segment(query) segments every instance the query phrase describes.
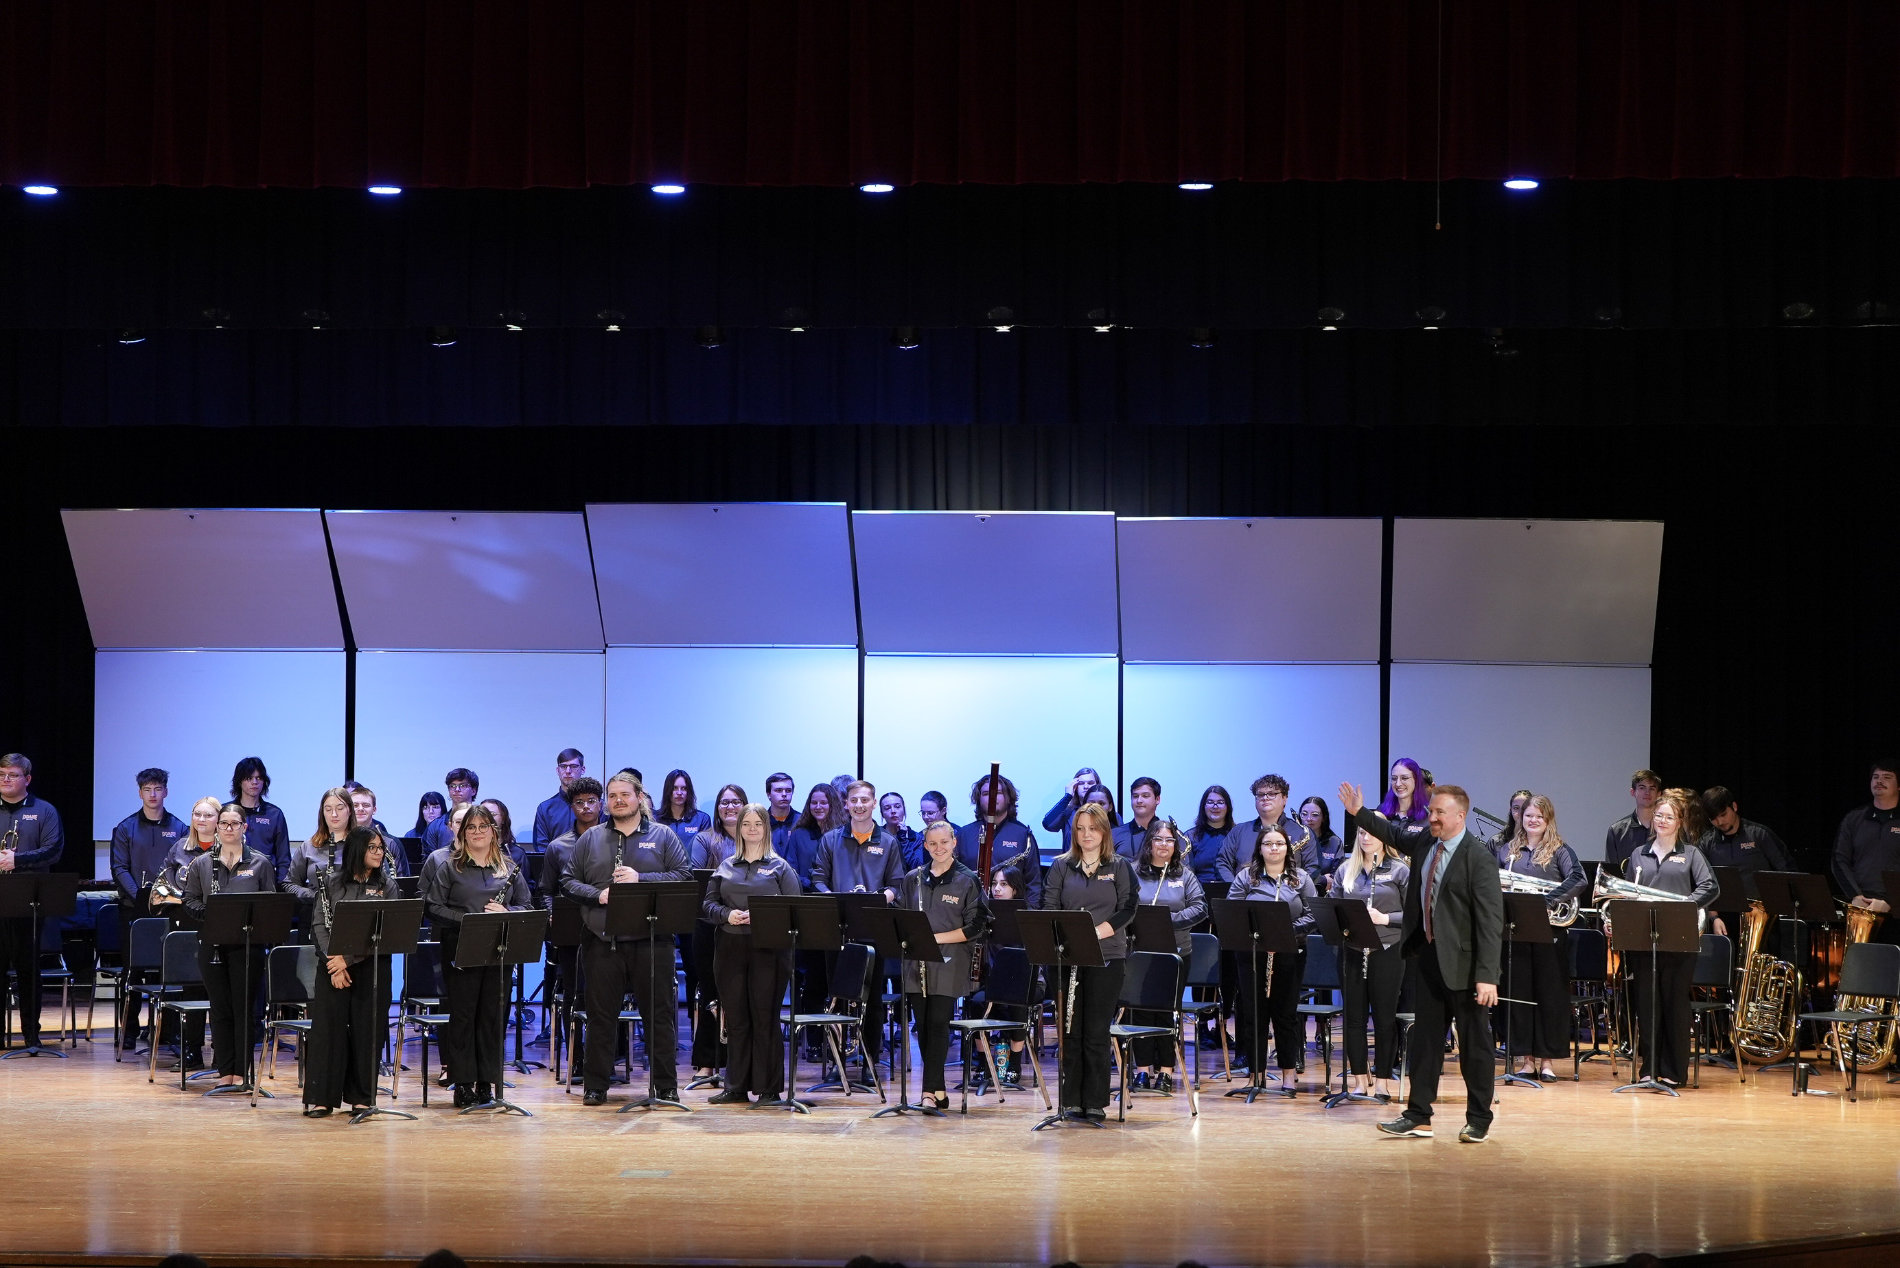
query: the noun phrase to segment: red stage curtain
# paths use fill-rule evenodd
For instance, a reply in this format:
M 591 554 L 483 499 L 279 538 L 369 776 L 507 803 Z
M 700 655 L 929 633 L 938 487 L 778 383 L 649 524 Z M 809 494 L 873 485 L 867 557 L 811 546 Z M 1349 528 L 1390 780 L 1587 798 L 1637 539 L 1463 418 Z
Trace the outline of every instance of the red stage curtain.
M 309 0 L 11 0 L 0 8 L 0 181 L 130 185 L 531 187 L 683 181 L 720 184 L 1017 183 L 1432 179 L 1435 174 L 1439 0 Z M 1891 177 L 1900 174 L 1900 3 L 1883 0 L 1443 0 L 1444 177 Z

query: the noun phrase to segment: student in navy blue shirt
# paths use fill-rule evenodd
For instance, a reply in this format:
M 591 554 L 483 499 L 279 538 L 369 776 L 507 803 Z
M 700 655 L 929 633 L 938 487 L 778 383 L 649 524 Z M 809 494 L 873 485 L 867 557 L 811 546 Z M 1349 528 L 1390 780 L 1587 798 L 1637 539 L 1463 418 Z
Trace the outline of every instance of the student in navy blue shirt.
M 445 774 L 445 785 L 449 800 L 447 812 L 430 824 L 423 835 L 425 856 L 438 850 L 452 848 L 457 825 L 451 822 L 454 810 L 473 804 L 479 791 L 479 776 L 470 769 L 457 767 Z
M 63 831 L 57 810 L 28 791 L 32 776 L 32 763 L 22 754 L 10 753 L 0 757 L 0 841 L 10 841 L 10 848 L 0 849 L 0 872 L 48 872 L 60 859 L 63 849 Z M 32 916 L 0 918 L 0 980 L 11 969 L 16 979 L 22 1038 L 26 1049 L 40 1049 L 40 1016 L 41 1002 L 38 931 Z
M 681 768 L 669 772 L 662 786 L 662 794 L 654 814 L 655 821 L 669 828 L 684 843 L 691 843 L 698 834 L 711 826 L 711 816 L 697 808 L 695 789 L 690 774 Z
M 1217 863 L 1223 849 L 1229 847 L 1229 838 L 1236 828 L 1232 810 L 1232 797 L 1223 785 L 1210 785 L 1201 795 L 1196 819 L 1188 834 L 1189 846 L 1185 862 L 1202 884 L 1226 879 L 1219 875 Z
M 1156 821 L 1161 787 L 1153 777 L 1142 776 L 1132 781 L 1129 787 L 1130 819 L 1113 829 L 1113 844 L 1114 852 L 1132 861 L 1140 856 L 1145 847 L 1147 837 Z
M 532 829 L 532 844 L 543 849 L 556 838 L 572 830 L 574 823 L 566 794 L 574 780 L 586 774 L 584 755 L 579 750 L 567 747 L 557 755 L 556 768 L 559 790 L 537 806 Z
M 1107 813 L 1112 829 L 1123 825 L 1108 785 L 1097 783 L 1083 795 L 1082 802 L 1102 806 Z M 1061 841 L 1059 853 L 1067 853 L 1070 847 L 1069 823 L 1073 820 L 1074 808 L 1071 808 L 1061 828 Z
M 793 826 L 774 847 L 774 852 L 794 869 L 802 892 L 809 892 L 812 886 L 812 873 L 820 840 L 834 827 L 839 816 L 830 784 L 822 783 L 811 786 L 803 810 Z M 817 1012 L 823 1001 L 827 980 L 824 952 L 800 950 L 793 969 L 796 975 L 798 1009 L 803 1012 Z M 816 1055 L 816 1048 L 808 1041 L 807 1054 Z
M 1043 816 L 1042 825 L 1046 831 L 1063 834 L 1066 851 L 1068 825 L 1076 807 L 1086 800 L 1091 789 L 1101 786 L 1100 774 L 1091 766 L 1078 769 L 1063 797 Z
M 521 869 L 532 894 L 534 882 L 538 869 L 530 868 L 525 849 L 516 838 L 512 826 L 512 818 L 507 806 L 497 798 L 487 798 L 480 803 L 495 820 L 498 845 L 505 850 L 516 867 Z
M 953 829 L 959 826 L 947 819 L 947 795 L 937 790 L 928 790 L 920 797 L 919 806 L 923 826 L 920 831 L 927 831 L 930 824 L 940 821 L 950 822 Z
M 879 812 L 883 821 L 883 830 L 897 842 L 905 863 L 907 871 L 923 865 L 927 857 L 919 833 L 907 825 L 907 807 L 902 794 L 892 791 L 882 795 L 879 800 Z
M 991 856 L 992 865 L 1014 858 L 1022 859 L 1024 893 L 1032 907 L 1039 903 L 1043 881 L 1039 849 L 1033 832 L 1016 817 L 1018 798 L 1016 787 L 1007 777 L 1000 777 L 997 793 Z M 982 820 L 991 817 L 988 803 L 990 780 L 986 774 L 971 786 L 971 803 L 977 813 L 978 819 L 960 827 L 957 832 L 957 860 L 973 871 L 978 871 Z
M 376 816 L 377 802 L 375 793 L 365 785 L 353 780 L 343 785 L 349 790 L 352 809 L 353 826 L 366 829 L 376 835 L 385 850 L 382 871 L 391 878 L 408 874 L 398 839 Z
M 1313 875 L 1322 892 L 1327 892 L 1333 878 L 1349 853 L 1340 837 L 1331 830 L 1329 805 L 1322 797 L 1310 796 L 1300 803 L 1298 821 L 1309 832 L 1318 866 Z
M 792 801 L 795 794 L 795 782 L 788 773 L 780 771 L 768 776 L 765 784 L 769 818 L 768 823 L 774 852 L 779 852 L 785 836 L 797 822 L 798 813 L 792 809 Z
M 291 861 L 292 844 L 285 817 L 280 808 L 264 799 L 271 786 L 271 779 L 261 757 L 247 756 L 235 765 L 231 785 L 231 800 L 239 805 L 246 815 L 246 847 L 271 858 L 281 884 L 288 875 Z
M 126 817 L 113 829 L 109 853 L 111 873 L 118 889 L 121 904 L 129 909 L 126 922 L 146 913 L 138 900 L 162 870 L 167 857 L 188 831 L 184 822 L 165 809 L 169 775 L 161 768 L 149 768 L 139 771 L 137 778 L 141 809 Z

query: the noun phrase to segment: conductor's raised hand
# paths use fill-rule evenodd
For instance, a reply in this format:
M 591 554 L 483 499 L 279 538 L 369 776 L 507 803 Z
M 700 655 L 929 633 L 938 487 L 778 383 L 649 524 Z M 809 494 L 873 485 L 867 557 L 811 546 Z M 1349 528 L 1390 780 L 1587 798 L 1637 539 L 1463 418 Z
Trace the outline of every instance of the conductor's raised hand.
M 1365 805 L 1365 799 L 1361 787 L 1342 781 L 1338 790 L 1344 812 L 1348 818 L 1354 815 Z

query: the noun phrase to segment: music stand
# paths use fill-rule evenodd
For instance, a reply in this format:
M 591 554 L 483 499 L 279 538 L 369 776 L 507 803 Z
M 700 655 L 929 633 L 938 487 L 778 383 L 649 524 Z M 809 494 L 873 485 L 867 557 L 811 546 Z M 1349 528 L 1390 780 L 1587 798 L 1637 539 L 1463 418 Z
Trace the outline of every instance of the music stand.
M 71 915 L 76 909 L 80 877 L 75 873 L 29 872 L 0 873 L 0 919 L 27 917 L 31 919 L 31 955 L 39 956 L 42 920 L 48 916 L 57 918 Z M 68 1053 L 36 1044 L 0 1052 L 0 1061 L 21 1057 L 31 1058 L 45 1056 L 68 1060 Z
M 990 899 L 991 921 L 988 940 L 997 947 L 1022 947 L 1023 943 L 1017 921 L 1018 914 L 1029 909 L 1026 901 L 1017 899 Z
M 927 965 L 944 963 L 948 958 L 935 936 L 926 913 L 908 908 L 866 906 L 859 909 L 859 915 L 879 956 L 900 961 L 900 978 L 898 996 L 898 1051 L 895 1057 L 900 1095 L 899 1103 L 871 1114 L 872 1119 L 912 1112 L 943 1118 L 945 1113 L 936 1107 L 908 1103 L 909 1036 L 907 994 L 902 988 L 901 966 L 905 961 L 919 964 L 920 991 L 927 986 Z
M 1172 918 L 1173 910 L 1162 904 L 1142 904 L 1137 906 L 1135 918 L 1130 930 L 1133 938 L 1132 950 L 1145 953 L 1178 954 Z
M 826 894 L 764 895 L 752 897 L 748 906 L 756 948 L 772 950 L 789 949 L 795 964 L 798 950 L 837 951 L 843 944 L 838 896 Z M 755 1107 L 782 1108 L 794 1113 L 810 1113 L 811 1103 L 799 1100 L 796 1094 L 797 989 L 793 985 L 786 1041 L 786 1082 L 780 1097 L 755 1103 Z
M 382 957 L 415 953 L 426 906 L 422 899 L 359 899 L 335 904 L 330 935 L 330 954 L 351 957 L 367 957 L 371 965 L 372 998 L 380 1003 Z M 370 1105 L 353 1111 L 350 1120 L 352 1126 L 375 1117 L 389 1116 L 415 1121 L 417 1116 L 377 1105 L 377 1080 L 372 1072 Z M 320 963 L 317 972 L 325 972 Z
M 1016 922 L 1029 963 L 1053 967 L 1058 1011 L 1058 1081 L 1056 1109 L 1032 1127 L 1032 1131 L 1073 1123 L 1099 1129 L 1105 1124 L 1087 1118 L 1086 1114 L 1068 1115 L 1065 1109 L 1066 1032 L 1071 1018 L 1063 1018 L 1062 969 L 1074 971 L 1082 967 L 1102 967 L 1106 965 L 1092 915 L 1084 910 L 1026 910 L 1017 912 Z
M 1364 899 L 1323 897 L 1311 900 L 1310 905 L 1315 914 L 1317 928 L 1323 939 L 1337 948 L 1359 952 L 1363 962 L 1368 961 L 1371 954 L 1382 949 L 1377 926 L 1371 922 Z M 1378 1102 L 1378 1096 L 1349 1092 L 1350 1073 L 1342 1062 L 1342 1090 L 1322 1098 L 1322 1103 L 1327 1110 L 1352 1101 Z M 1370 984 L 1362 970 L 1362 986 L 1370 1013 Z
M 545 909 L 534 908 L 526 911 L 478 912 L 465 915 L 461 922 L 454 967 L 464 971 L 490 967 L 505 969 L 538 955 L 551 916 Z M 463 1115 L 479 1109 L 494 1109 L 502 1113 L 513 1112 L 532 1118 L 531 1113 L 507 1100 L 504 1084 L 498 1084 L 493 1100 L 461 1109 Z M 498 994 L 504 1030 L 512 973 L 499 973 Z
M 1832 922 L 1835 904 L 1824 877 L 1810 873 L 1762 871 L 1756 874 L 1757 890 L 1767 916 L 1779 925 L 1784 919 L 1792 922 L 1793 946 L 1789 947 L 1789 960 L 1796 975 L 1795 998 L 1799 1001 L 1806 992 L 1804 948 L 1812 945 L 1807 930 L 1809 923 L 1827 924 Z M 1760 1074 L 1786 1066 L 1791 1069 L 1791 1094 L 1797 1096 L 1806 1091 L 1818 1096 L 1833 1095 L 1831 1091 L 1807 1089 L 1806 1083 L 1814 1065 L 1800 1060 L 1799 1024 L 1797 1019 L 1794 1049 L 1787 1060 L 1762 1067 Z
M 252 1023 L 251 1004 L 250 952 L 253 945 L 272 946 L 287 943 L 298 900 L 293 894 L 274 891 L 208 895 L 199 935 L 201 944 L 227 950 L 241 950 L 244 957 L 242 975 L 244 1014 L 233 1021 L 233 1034 L 243 1033 L 247 1051 L 245 1083 L 215 1088 L 203 1094 L 207 1096 L 250 1093 L 250 1103 L 254 1108 L 259 1095 L 274 1100 L 274 1093 L 257 1089 L 255 1073 L 255 1047 L 249 1042 Z
M 669 990 L 662 1005 L 659 987 L 662 939 L 669 968 L 667 979 L 672 981 L 673 938 L 680 933 L 691 932 L 698 918 L 700 886 L 692 880 L 609 885 L 604 927 L 610 939 L 650 939 L 650 973 L 646 1010 L 648 1057 L 650 1071 L 648 1095 L 621 1108 L 620 1113 L 661 1108 L 692 1112 L 679 1101 L 655 1097 L 651 1075 L 655 1060 L 653 1015 L 663 1006 L 677 1011 L 674 991 Z M 677 1051 L 670 1055 L 677 1065 Z
M 1266 1090 L 1263 1081 L 1261 1038 L 1267 997 L 1271 990 L 1271 958 L 1268 979 L 1263 983 L 1258 972 L 1260 953 L 1291 955 L 1298 950 L 1299 942 L 1293 926 L 1289 903 L 1275 900 L 1257 901 L 1223 898 L 1214 904 L 1217 936 L 1223 948 L 1238 955 L 1244 953 L 1249 957 L 1252 1025 L 1248 1087 L 1227 1090 L 1226 1097 L 1241 1096 L 1249 1106 Z
M 1551 944 L 1553 940 L 1545 897 L 1537 893 L 1507 892 L 1503 894 L 1506 942 L 1526 945 Z M 1514 1011 L 1509 1005 L 1526 1004 L 1534 1006 L 1535 1002 L 1514 998 L 1514 955 L 1510 955 L 1507 947 L 1505 990 L 1499 998 L 1505 1005 L 1505 1073 L 1493 1081 L 1497 1083 L 1524 1086 L 1542 1092 L 1542 1084 L 1534 1078 L 1518 1074 L 1512 1069 L 1511 1062 L 1516 1055 L 1513 1050 Z
M 1680 1094 L 1653 1074 L 1660 1061 L 1658 970 L 1657 952 L 1697 954 L 1700 948 L 1699 906 L 1687 901 L 1648 901 L 1619 899 L 1612 923 L 1612 947 L 1625 955 L 1644 953 L 1650 954 L 1650 981 L 1647 1035 L 1652 1073 L 1616 1088 L 1614 1092 L 1649 1091 L 1676 1097 Z
M 559 952 L 572 952 L 572 971 L 568 976 L 562 1008 L 556 1019 L 556 1042 L 550 1053 L 550 1066 L 559 1066 L 564 1063 L 556 1056 L 556 1050 L 565 1053 L 567 1070 L 556 1070 L 566 1092 L 570 1096 L 573 1082 L 572 1067 L 579 1056 L 573 1041 L 573 1018 L 576 998 L 581 998 L 581 983 L 584 970 L 580 949 L 587 935 L 581 904 L 564 895 L 557 895 L 552 901 L 547 945 Z

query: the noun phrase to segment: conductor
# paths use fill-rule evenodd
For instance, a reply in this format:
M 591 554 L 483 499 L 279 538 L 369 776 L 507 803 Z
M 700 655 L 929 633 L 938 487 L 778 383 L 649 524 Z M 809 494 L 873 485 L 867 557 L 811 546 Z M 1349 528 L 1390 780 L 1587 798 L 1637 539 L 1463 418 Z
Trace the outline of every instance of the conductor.
M 1460 1143 L 1483 1143 L 1493 1119 L 1494 1054 L 1485 1010 L 1496 1004 L 1503 926 L 1502 900 L 1496 860 L 1482 840 L 1465 830 L 1470 798 L 1461 787 L 1443 784 L 1433 788 L 1426 825 L 1396 824 L 1366 808 L 1360 787 L 1343 782 L 1339 789 L 1343 807 L 1357 825 L 1409 858 L 1415 883 L 1407 890 L 1400 944 L 1404 957 L 1418 960 L 1415 1018 L 1407 1063 L 1410 1082 L 1407 1108 L 1397 1119 L 1377 1125 L 1381 1131 L 1394 1136 L 1430 1137 L 1432 1112 L 1444 1060 L 1442 1041 L 1448 1022 L 1456 1021 L 1461 1072 L 1467 1087 L 1466 1125 L 1459 1134 Z

